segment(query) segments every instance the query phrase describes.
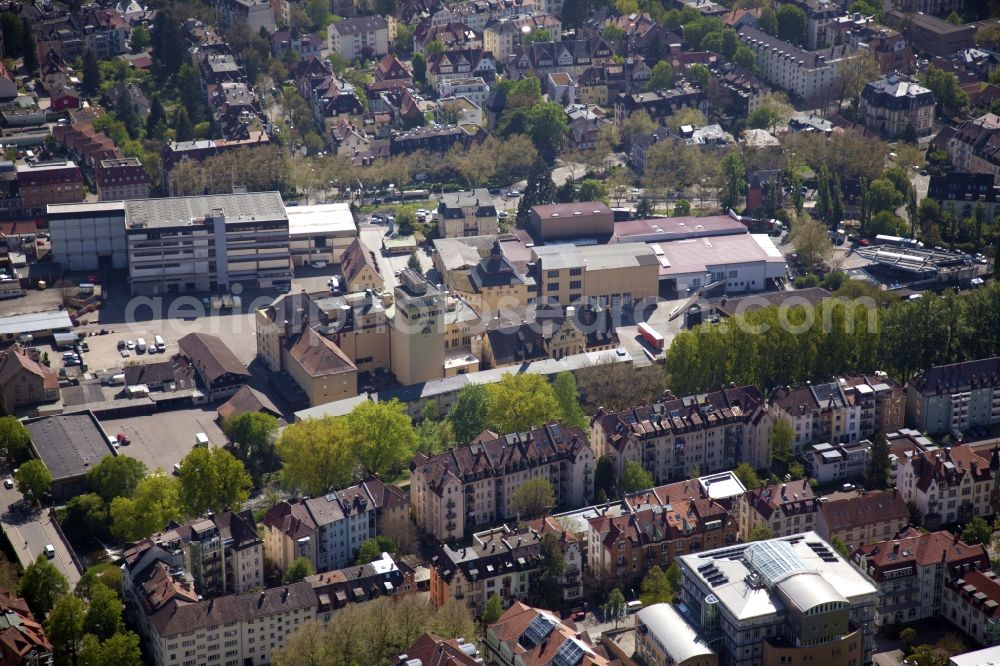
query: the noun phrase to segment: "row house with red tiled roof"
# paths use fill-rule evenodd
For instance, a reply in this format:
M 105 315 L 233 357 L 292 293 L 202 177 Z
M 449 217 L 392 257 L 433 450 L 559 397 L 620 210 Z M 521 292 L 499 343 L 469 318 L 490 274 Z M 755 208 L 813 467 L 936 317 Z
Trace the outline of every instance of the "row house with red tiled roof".
M 878 593 L 876 608 L 876 621 L 877 625 L 894 624 L 941 616 L 943 607 L 943 596 L 948 585 L 972 571 L 987 571 L 990 567 L 989 554 L 982 544 L 970 545 L 960 541 L 959 537 L 946 531 L 922 533 L 914 528 L 909 528 L 894 538 L 856 548 L 851 555 L 851 563 L 876 586 Z
M 94 128 L 91 123 L 75 123 L 68 125 L 58 125 L 53 128 L 53 138 L 64 146 L 70 155 L 84 165 L 91 168 L 96 167 L 101 161 L 111 159 L 121 159 L 123 156 L 114 142 L 107 134 Z
M 715 392 L 679 398 L 667 391 L 657 403 L 636 406 L 620 411 L 599 410 L 591 419 L 591 439 L 597 456 L 604 455 L 612 459 L 618 479 L 623 476 L 625 461 L 637 462 L 653 475 L 655 481 L 659 483 L 688 477 L 694 468 L 706 473 L 735 468 L 739 462 L 746 461 L 756 468 L 768 467 L 770 460 L 769 440 L 772 423 L 762 395 L 756 387 L 731 385 Z
M 471 545 L 462 547 L 446 545 L 439 546 L 430 559 L 430 594 L 432 603 L 438 608 L 452 600 L 464 601 L 475 614 L 481 613 L 490 596 L 496 592 L 505 608 L 515 601 L 538 601 L 541 595 L 539 572 L 545 558 L 545 538 L 551 532 L 565 561 L 565 568 L 559 580 L 564 600 L 571 603 L 582 596 L 582 545 L 575 535 L 565 529 L 553 518 L 539 519 L 515 530 L 505 525 L 473 534 Z
M 947 584 L 944 591 L 942 614 L 946 619 L 981 645 L 990 646 L 1000 644 L 1000 577 L 991 571 L 972 570 Z
M 928 526 L 957 522 L 966 523 L 974 517 L 991 516 L 997 511 L 997 483 L 1000 478 L 1000 454 L 996 448 L 991 454 L 981 454 L 966 445 L 919 452 L 897 463 L 895 485 L 904 501 L 914 503 Z
M 768 528 L 774 537 L 785 537 L 808 531 L 815 530 L 820 503 L 808 480 L 798 480 L 749 490 L 739 504 L 738 512 L 741 538 L 746 539 L 755 528 L 763 526 Z
M 417 524 L 441 540 L 459 539 L 466 531 L 478 526 L 490 525 L 517 517 L 510 504 L 515 490 L 528 479 L 543 478 L 552 482 L 557 505 L 575 507 L 585 505 L 593 497 L 593 472 L 595 456 L 587 443 L 585 433 L 577 427 L 564 427 L 555 420 L 529 431 L 500 435 L 486 430 L 469 444 L 431 457 L 418 453 L 411 462 L 411 499 Z
M 579 631 L 572 619 L 561 620 L 550 611 L 515 602 L 496 622 L 488 626 L 486 632 L 486 649 L 490 657 L 490 663 L 500 666 L 544 666 L 548 664 L 572 664 L 576 666 L 608 666 L 621 664 L 602 644 L 595 645 L 588 633 Z
M 866 492 L 861 491 L 857 496 L 821 502 L 816 522 L 815 530 L 827 543 L 832 543 L 834 539 L 838 539 L 850 549 L 889 538 L 908 526 L 910 516 L 907 504 L 896 490 Z
M 588 519 L 587 563 L 590 571 L 596 578 L 622 582 L 641 578 L 653 566 L 667 567 L 679 556 L 725 546 L 736 542 L 738 525 L 735 516 L 721 504 L 711 499 L 699 497 L 653 502 L 637 508 L 631 503 L 625 502 L 626 511 L 618 516 L 603 514 Z
M 811 384 L 798 388 L 784 387 L 775 389 L 769 397 L 776 417 L 788 420 L 795 434 L 792 446 L 794 454 L 802 454 L 813 444 L 854 442 L 870 437 L 877 432 L 885 433 L 897 430 L 903 426 L 906 406 L 906 393 L 898 383 L 882 375 L 841 378 L 829 383 Z

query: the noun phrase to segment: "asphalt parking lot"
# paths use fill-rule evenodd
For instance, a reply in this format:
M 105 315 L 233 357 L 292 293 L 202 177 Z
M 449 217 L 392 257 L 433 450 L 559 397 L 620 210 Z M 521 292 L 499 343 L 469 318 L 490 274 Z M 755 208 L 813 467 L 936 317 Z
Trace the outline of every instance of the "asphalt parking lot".
M 196 433 L 204 432 L 208 437 L 211 446 L 222 446 L 227 440 L 215 421 L 217 404 L 200 408 L 159 412 L 147 415 L 101 420 L 102 428 L 111 436 L 123 431 L 131 441 L 130 445 L 119 448 L 119 455 L 125 455 L 139 459 L 152 471 L 159 467 L 168 473 L 172 472 L 173 465 L 181 461 L 193 448 Z

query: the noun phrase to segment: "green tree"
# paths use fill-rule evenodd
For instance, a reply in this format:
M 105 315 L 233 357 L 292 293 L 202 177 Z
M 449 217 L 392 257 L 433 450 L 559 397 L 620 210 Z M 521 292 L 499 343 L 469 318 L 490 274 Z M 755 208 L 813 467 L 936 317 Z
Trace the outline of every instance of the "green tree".
M 568 129 L 568 121 L 565 112 L 560 104 L 556 102 L 547 102 L 534 105 L 526 114 L 526 123 L 525 132 L 532 140 L 540 156 L 548 162 L 554 161 L 564 146 Z
M 551 171 L 543 160 L 539 159 L 532 166 L 527 178 L 526 186 L 518 205 L 516 220 L 518 228 L 524 228 L 528 226 L 531 208 L 538 205 L 553 203 L 556 198 L 556 187 L 551 177 Z
M 41 460 L 33 459 L 22 464 L 18 469 L 15 475 L 18 489 L 28 502 L 38 502 L 50 492 L 52 481 L 52 475 Z
M 777 12 L 778 34 L 780 39 L 790 42 L 799 46 L 805 46 L 807 35 L 807 18 L 805 12 L 800 8 L 791 4 L 783 4 Z
M 957 26 L 962 25 L 963 21 L 961 15 L 957 11 L 953 10 L 946 16 L 945 20 L 952 24 Z
M 305 557 L 299 557 L 290 564 L 283 578 L 284 583 L 289 584 L 299 582 L 303 580 L 307 577 L 315 574 L 315 569 L 309 559 Z
M 518 374 L 508 373 L 503 375 L 500 381 L 486 386 L 490 396 L 489 403 L 490 407 L 489 420 L 490 426 L 499 433 L 523 432 L 542 425 L 556 418 L 560 412 L 560 406 L 552 386 L 542 374 Z
M 279 455 L 282 461 L 282 479 L 285 484 L 309 496 L 325 494 L 329 489 L 345 487 L 357 479 L 355 458 L 350 446 L 351 436 L 346 418 L 329 417 L 322 419 L 311 419 L 290 425 L 284 429 L 277 445 Z
M 877 432 L 870 438 L 871 444 L 868 463 L 864 475 L 864 485 L 867 490 L 879 490 L 886 489 L 889 484 L 889 476 L 891 468 L 890 451 L 887 441 L 882 433 Z
M 132 498 L 118 497 L 111 502 L 110 513 L 112 524 L 112 534 L 119 539 L 126 541 L 134 541 L 164 529 L 170 521 L 180 518 L 181 514 L 179 495 L 179 484 L 177 480 L 164 474 L 160 469 L 138 483 Z
M 151 45 L 151 36 L 149 30 L 142 24 L 135 26 L 132 30 L 131 35 L 129 40 L 131 49 L 133 53 L 139 53 Z
M 625 598 L 620 589 L 614 588 L 609 594 L 603 608 L 605 615 L 605 620 L 614 619 L 616 628 L 625 615 L 626 603 Z
M 917 635 L 916 630 L 912 627 L 905 627 L 901 632 L 900 630 L 899 638 L 902 642 L 904 647 L 904 652 L 908 654 L 912 650 L 913 644 Z
M 592 201 L 601 201 L 606 203 L 608 200 L 608 189 L 605 183 L 596 179 L 585 179 L 580 183 L 580 187 L 578 195 L 578 199 L 583 202 Z
M 105 503 L 110 503 L 115 497 L 131 497 L 142 479 L 146 477 L 148 471 L 144 463 L 129 456 L 106 456 L 98 464 L 87 471 L 86 475 L 89 486 Z
M 687 77 L 693 82 L 699 85 L 702 89 L 706 88 L 711 80 L 711 73 L 708 67 L 699 63 L 689 66 L 687 73 Z
M 15 416 L 0 417 L 0 454 L 9 462 L 20 459 L 28 449 L 30 442 L 30 435 L 22 423 Z
M 775 421 L 770 437 L 771 459 L 787 463 L 790 459 L 792 455 L 792 443 L 794 440 L 794 432 L 789 421 L 783 418 L 780 418 Z
M 217 513 L 230 509 L 237 510 L 248 497 L 253 483 L 242 463 L 226 450 L 221 448 L 196 447 L 181 461 L 179 475 L 181 504 L 188 515 L 199 516 L 211 511 Z
M 595 467 L 594 481 L 596 494 L 603 492 L 606 498 L 614 496 L 615 476 L 614 465 L 610 458 L 602 454 L 596 462 Z
M 779 27 L 777 14 L 772 7 L 764 7 L 761 11 L 759 22 L 760 29 L 764 32 L 773 36 L 777 36 Z
M 802 480 L 805 476 L 805 468 L 801 463 L 797 462 L 793 462 L 788 465 L 788 474 L 791 476 L 792 480 Z
M 96 536 L 99 538 L 107 532 L 109 521 L 107 506 L 104 500 L 97 493 L 86 493 L 73 497 L 66 505 L 66 519 L 61 523 L 65 532 L 84 537 Z
M 645 607 L 658 603 L 671 603 L 674 597 L 675 589 L 671 583 L 666 573 L 658 566 L 654 566 L 648 570 L 642 581 L 640 599 Z
M 831 544 L 834 548 L 843 558 L 848 559 L 850 558 L 850 550 L 844 542 L 838 537 L 834 536 L 831 541 Z
M 491 395 L 486 386 L 482 384 L 470 384 L 461 389 L 449 410 L 448 416 L 456 441 L 463 443 L 467 443 L 476 437 L 489 427 L 489 415 L 491 411 Z
M 150 112 L 146 119 L 146 134 L 148 138 L 163 139 L 167 122 L 165 110 L 158 96 L 154 96 L 150 106 Z
M 306 11 L 312 26 L 312 30 L 325 30 L 330 22 L 330 18 L 329 4 L 324 0 L 309 0 L 306 5 Z
M 278 421 L 273 415 L 259 412 L 247 412 L 225 420 L 222 425 L 222 429 L 233 446 L 237 458 L 242 461 L 255 483 L 259 484 L 265 472 L 270 472 L 275 463 L 275 439 L 278 428 Z
M 523 44 L 528 45 L 538 42 L 549 42 L 553 40 L 548 30 L 536 27 L 527 34 L 523 36 L 522 41 Z
M 413 80 L 417 83 L 421 84 L 426 82 L 426 60 L 422 54 L 416 53 L 413 57 L 411 63 L 413 74 Z
M 356 563 L 360 565 L 368 563 L 380 558 L 383 552 L 387 552 L 393 555 L 398 555 L 398 549 L 395 543 L 387 536 L 383 535 L 379 535 L 375 537 L 364 540 L 360 547 Z
M 561 547 L 559 537 L 552 531 L 545 533 L 542 537 L 540 545 L 541 562 L 538 576 L 539 588 L 545 607 L 556 611 L 562 604 L 563 598 L 561 581 L 566 567 L 564 554 Z
M 175 137 L 177 142 L 185 141 L 189 141 L 195 138 L 194 131 L 187 108 L 181 105 L 175 112 L 173 129 L 174 127 Z
M 78 666 L 142 666 L 143 662 L 139 638 L 137 634 L 131 631 L 125 631 L 112 636 L 102 643 L 94 636 L 89 634 L 84 637 L 81 647 Z
M 646 91 L 665 90 L 672 88 L 675 74 L 673 67 L 666 61 L 662 60 L 653 66 L 650 78 L 646 85 Z
M 521 518 L 532 518 L 543 514 L 556 506 L 555 492 L 552 485 L 547 478 L 537 477 L 521 483 L 515 490 L 511 497 L 510 506 L 512 512 Z
M 722 176 L 724 180 L 724 189 L 722 197 L 722 205 L 725 210 L 734 209 L 738 207 L 746 187 L 746 177 L 742 157 L 737 151 L 729 152 L 722 160 L 721 165 Z
M 689 201 L 682 199 L 675 202 L 672 217 L 685 217 L 691 215 L 691 205 Z
M 106 640 L 117 633 L 121 627 L 123 606 L 116 591 L 103 585 L 97 585 L 92 590 L 83 624 L 83 628 L 86 633 L 93 634 L 102 640 Z
M 99 91 L 101 82 L 100 67 L 96 56 L 93 51 L 88 49 L 84 54 L 82 91 L 85 96 L 92 97 Z
M 347 417 L 351 438 L 350 445 L 365 474 L 376 474 L 386 477 L 398 475 L 401 467 L 412 455 L 416 447 L 417 437 L 411 419 L 406 412 L 406 405 L 396 400 L 388 402 L 378 402 L 366 401 L 355 407 Z
M 923 85 L 930 89 L 938 103 L 947 108 L 957 110 L 965 107 L 968 103 L 968 96 L 961 88 L 960 83 L 956 75 L 931 65 L 925 71 L 920 78 Z
M 624 466 L 622 477 L 622 488 L 625 493 L 636 492 L 652 488 L 654 484 L 654 480 L 652 474 L 643 468 L 641 464 L 632 461 L 626 460 Z
M 67 593 L 69 588 L 68 583 L 52 562 L 43 554 L 39 554 L 36 560 L 24 570 L 17 587 L 17 595 L 24 598 L 35 617 L 40 618 L 46 617 L 55 604 L 56 600 Z
M 753 72 L 757 72 L 759 68 L 758 65 L 757 57 L 754 51 L 744 44 L 740 44 L 734 53 L 732 59 L 735 64 Z
M 499 620 L 503 613 L 503 605 L 498 593 L 494 591 L 489 597 L 485 606 L 482 617 L 483 626 L 489 626 Z
M 70 664 L 75 663 L 84 634 L 84 619 L 86 611 L 86 605 L 79 597 L 69 594 L 64 594 L 56 600 L 49 615 L 45 620 L 45 631 L 52 644 L 56 664 Z
M 571 372 L 565 371 L 557 374 L 553 383 L 554 394 L 559 404 L 560 419 L 564 425 L 577 427 L 586 430 L 588 426 L 588 420 L 580 404 L 579 394 L 575 377 Z
M 981 517 L 975 517 L 966 525 L 962 532 L 961 537 L 962 541 L 970 545 L 982 544 L 989 547 L 992 540 L 993 530 L 993 526 Z
M 754 490 L 759 488 L 763 485 L 761 480 L 751 465 L 746 462 L 742 462 L 732 471 L 747 490 Z
M 768 540 L 774 537 L 774 534 L 768 525 L 762 523 L 752 528 L 747 536 L 746 541 L 751 542 Z

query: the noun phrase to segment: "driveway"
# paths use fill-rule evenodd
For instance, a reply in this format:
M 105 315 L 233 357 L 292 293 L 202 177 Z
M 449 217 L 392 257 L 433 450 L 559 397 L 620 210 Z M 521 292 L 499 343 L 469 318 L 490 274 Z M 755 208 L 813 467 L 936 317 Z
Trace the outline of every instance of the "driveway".
M 36 507 L 21 509 L 23 497 L 17 490 L 0 487 L 0 504 L 5 508 L 0 516 L 0 525 L 11 544 L 22 567 L 26 567 L 36 560 L 39 555 L 43 553 L 46 545 L 52 545 L 56 551 L 52 562 L 73 586 L 82 577 L 74 562 L 67 545 L 63 542 L 50 516 L 47 508 L 40 509 Z

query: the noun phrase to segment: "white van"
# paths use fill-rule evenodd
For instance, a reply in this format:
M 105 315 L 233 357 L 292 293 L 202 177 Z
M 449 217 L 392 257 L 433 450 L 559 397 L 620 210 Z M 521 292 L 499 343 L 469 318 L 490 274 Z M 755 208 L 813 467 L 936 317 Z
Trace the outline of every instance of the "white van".
M 165 352 L 165 344 L 164 339 L 159 335 L 154 336 L 154 342 L 156 349 L 160 352 Z
M 121 385 L 125 383 L 125 375 L 121 373 L 115 374 L 110 377 L 108 381 L 108 385 Z
M 145 353 L 147 346 L 144 338 L 139 337 L 137 340 L 136 345 L 136 350 L 138 354 Z
M 209 445 L 209 440 L 206 434 L 202 432 L 195 434 L 195 447 L 202 447 L 207 448 Z
M 54 558 L 56 553 L 54 548 L 50 543 L 44 547 L 44 552 L 46 557 L 50 559 Z

